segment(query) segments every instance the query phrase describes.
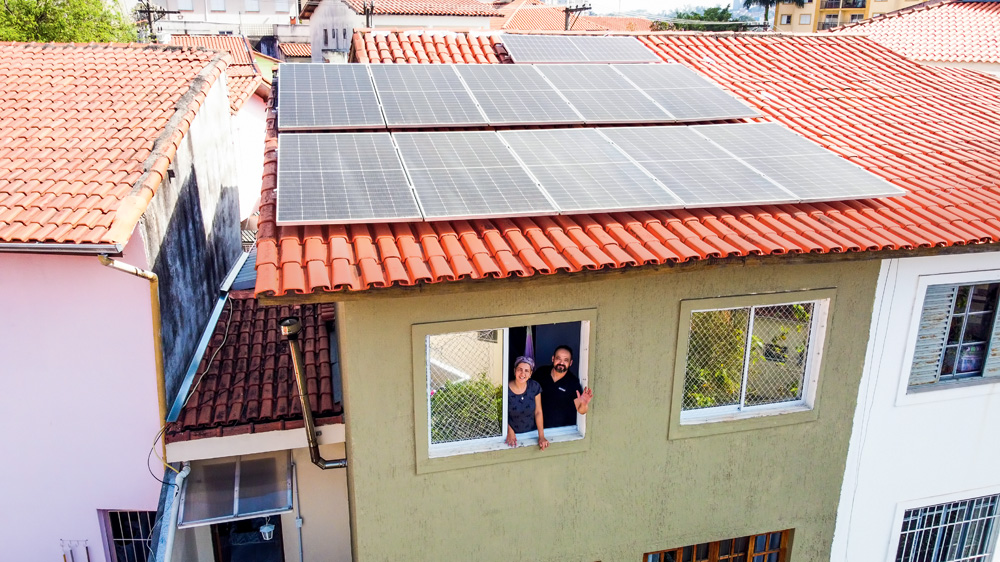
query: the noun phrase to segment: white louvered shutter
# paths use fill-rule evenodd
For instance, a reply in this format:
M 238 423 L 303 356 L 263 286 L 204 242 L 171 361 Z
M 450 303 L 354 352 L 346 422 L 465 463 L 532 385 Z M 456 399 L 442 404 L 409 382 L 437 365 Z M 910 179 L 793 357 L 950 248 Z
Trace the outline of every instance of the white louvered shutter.
M 1000 304 L 992 303 L 996 311 L 994 314 L 994 322 L 987 356 L 983 370 L 983 377 L 1000 377 L 1000 309 Z
M 943 353 L 948 334 L 953 308 L 957 293 L 958 285 L 933 285 L 928 287 L 923 305 L 909 381 L 910 386 L 936 382 L 939 377 Z M 1000 357 L 998 357 L 998 369 L 1000 369 Z

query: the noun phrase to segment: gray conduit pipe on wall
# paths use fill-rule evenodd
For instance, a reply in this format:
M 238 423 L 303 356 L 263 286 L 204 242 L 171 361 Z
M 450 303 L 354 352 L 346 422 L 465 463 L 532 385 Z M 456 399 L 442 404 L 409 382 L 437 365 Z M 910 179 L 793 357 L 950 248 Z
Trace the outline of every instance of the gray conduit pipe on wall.
M 301 323 L 297 318 L 289 317 L 280 320 L 279 324 L 282 335 L 288 340 L 292 360 L 293 368 L 298 390 L 311 459 L 312 463 L 322 469 L 335 469 L 348 467 L 346 458 L 328 460 L 321 457 L 312 414 L 308 398 L 304 376 L 303 356 L 298 339 L 301 328 Z

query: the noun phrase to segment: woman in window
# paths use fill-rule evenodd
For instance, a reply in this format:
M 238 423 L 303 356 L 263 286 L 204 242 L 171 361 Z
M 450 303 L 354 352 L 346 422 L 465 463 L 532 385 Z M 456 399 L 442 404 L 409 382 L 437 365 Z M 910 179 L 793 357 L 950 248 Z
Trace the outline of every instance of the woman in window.
M 544 426 L 540 395 L 542 390 L 538 382 L 530 379 L 535 367 L 533 358 L 521 356 L 516 359 L 514 369 L 514 379 L 508 383 L 508 426 L 506 442 L 511 447 L 517 446 L 516 434 L 537 430 L 539 449 L 546 450 L 548 443 L 544 436 Z

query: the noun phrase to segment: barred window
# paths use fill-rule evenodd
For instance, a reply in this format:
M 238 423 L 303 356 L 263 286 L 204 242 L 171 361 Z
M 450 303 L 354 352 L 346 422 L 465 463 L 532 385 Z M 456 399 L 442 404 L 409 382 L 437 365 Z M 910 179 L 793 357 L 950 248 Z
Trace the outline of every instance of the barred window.
M 987 562 L 991 560 L 995 545 L 1000 494 L 970 499 L 907 510 L 904 515 L 895 562 Z
M 788 545 L 791 530 L 785 530 L 705 543 L 644 554 L 642 562 L 786 562 Z
M 533 355 L 537 368 L 548 364 L 556 346 L 566 344 L 574 348 L 574 362 L 570 369 L 580 380 L 582 387 L 587 385 L 586 361 L 580 359 L 586 352 L 589 322 L 577 322 L 513 326 L 429 334 L 424 337 L 426 388 L 428 458 L 440 457 L 506 448 L 508 383 L 511 379 L 515 359 L 522 355 Z M 545 429 L 545 435 L 549 442 L 582 438 L 583 428 L 578 425 Z M 537 445 L 537 430 L 518 435 L 518 445 Z
M 824 318 L 828 299 L 768 305 L 713 309 L 692 310 L 689 317 L 682 409 L 682 420 L 708 416 L 737 414 L 800 406 L 811 406 L 810 387 L 818 367 L 820 323 Z
M 135 511 L 101 510 L 101 515 L 107 549 L 113 562 L 146 562 L 154 559 L 151 541 L 152 530 L 156 521 L 156 511 Z

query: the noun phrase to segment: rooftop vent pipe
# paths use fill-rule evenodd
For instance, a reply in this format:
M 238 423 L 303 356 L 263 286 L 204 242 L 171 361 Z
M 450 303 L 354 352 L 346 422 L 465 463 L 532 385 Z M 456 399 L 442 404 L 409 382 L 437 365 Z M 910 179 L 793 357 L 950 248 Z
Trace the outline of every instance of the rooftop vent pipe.
M 298 339 L 301 328 L 301 323 L 299 319 L 292 317 L 288 317 L 280 320 L 279 324 L 282 335 L 287 338 L 292 358 L 292 362 L 300 400 L 311 459 L 312 463 L 322 469 L 347 468 L 347 458 L 329 460 L 321 457 L 312 414 L 308 398 L 304 376 L 303 356 Z

